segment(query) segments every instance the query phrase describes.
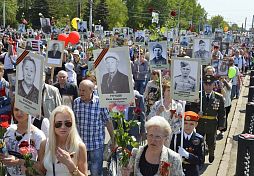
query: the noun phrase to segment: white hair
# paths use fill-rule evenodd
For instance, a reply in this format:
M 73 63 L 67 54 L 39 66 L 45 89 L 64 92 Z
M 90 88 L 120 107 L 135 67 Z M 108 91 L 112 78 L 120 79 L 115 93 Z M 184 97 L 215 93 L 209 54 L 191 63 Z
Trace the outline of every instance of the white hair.
M 148 120 L 145 124 L 146 131 L 151 127 L 156 126 L 161 128 L 161 130 L 162 128 L 168 137 L 172 132 L 171 127 L 167 120 L 163 117 L 159 116 L 153 116 L 152 118 Z

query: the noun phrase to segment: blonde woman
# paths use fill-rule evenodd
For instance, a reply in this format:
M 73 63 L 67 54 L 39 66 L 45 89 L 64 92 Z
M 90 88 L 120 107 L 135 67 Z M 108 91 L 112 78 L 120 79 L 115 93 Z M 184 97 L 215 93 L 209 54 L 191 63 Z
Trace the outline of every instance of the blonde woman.
M 85 144 L 82 141 L 78 133 L 76 128 L 75 117 L 73 111 L 68 106 L 62 105 L 54 109 L 51 115 L 50 119 L 49 138 L 42 142 L 40 149 L 38 158 L 40 170 L 48 176 L 69 176 L 73 175 L 78 176 L 87 176 L 87 152 Z

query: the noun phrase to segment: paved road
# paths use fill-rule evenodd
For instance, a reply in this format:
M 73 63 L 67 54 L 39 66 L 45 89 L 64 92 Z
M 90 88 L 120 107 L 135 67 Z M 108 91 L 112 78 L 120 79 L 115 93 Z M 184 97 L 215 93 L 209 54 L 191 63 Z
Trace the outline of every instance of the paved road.
M 237 142 L 233 140 L 233 136 L 242 132 L 244 128 L 244 122 L 245 114 L 244 110 L 245 110 L 248 99 L 246 96 L 248 96 L 248 87 L 245 85 L 249 85 L 249 76 L 247 75 L 244 79 L 244 84 L 245 86 L 242 86 L 241 93 L 239 97 L 239 99 L 234 99 L 232 103 L 231 111 L 228 117 L 228 130 L 224 133 L 224 137 L 223 139 L 216 142 L 215 160 L 211 165 L 208 161 L 208 156 L 206 156 L 205 165 L 205 166 L 202 171 L 202 176 L 234 176 L 235 174 L 236 163 L 237 155 Z

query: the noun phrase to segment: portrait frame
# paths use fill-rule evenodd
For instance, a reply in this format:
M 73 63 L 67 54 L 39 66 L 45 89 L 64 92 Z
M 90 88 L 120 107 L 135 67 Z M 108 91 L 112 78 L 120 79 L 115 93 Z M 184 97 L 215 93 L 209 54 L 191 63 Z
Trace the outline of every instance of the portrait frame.
M 50 18 L 46 18 L 42 17 L 44 18 L 40 18 L 41 29 L 43 33 L 48 34 L 52 33 L 51 32 L 51 27 Z M 44 22 L 45 20 L 46 24 L 44 24 Z
M 212 33 L 213 35 L 212 30 L 212 25 L 206 24 L 204 24 L 204 28 L 203 32 L 204 36 L 208 37 L 212 37 Z
M 177 43 L 173 44 L 172 49 L 172 55 L 176 57 L 176 56 L 180 54 L 180 48 L 181 48 L 180 44 L 175 44 Z
M 18 32 L 21 33 L 25 33 L 26 31 L 25 24 L 19 24 L 18 27 Z
M 187 58 L 189 59 L 177 57 L 171 60 L 171 80 L 170 95 L 172 99 L 177 100 L 182 100 L 191 102 L 195 102 L 199 98 L 200 78 L 200 62 L 198 59 L 192 58 Z M 186 65 L 182 66 L 185 67 L 189 67 L 190 71 L 187 77 L 186 78 L 182 77 L 181 68 L 181 64 L 183 63 L 187 63 L 187 65 L 185 66 Z
M 86 33 L 87 31 L 87 21 L 79 21 L 78 24 L 78 32 L 82 34 Z M 83 27 L 85 28 L 81 30 L 81 27 Z
M 27 39 L 25 43 L 25 49 L 29 51 L 36 52 L 40 53 L 40 40 L 31 39 Z M 28 43 L 30 43 L 30 46 L 28 46 Z
M 41 114 L 42 95 L 43 83 L 44 62 L 44 57 L 35 53 L 29 52 L 27 56 L 25 58 L 28 56 L 32 58 L 33 59 L 36 66 L 36 72 L 35 72 L 33 85 L 32 92 L 28 93 L 32 95 L 36 94 L 34 90 L 36 90 L 36 92 L 38 92 L 38 96 L 32 97 L 26 96 L 30 98 L 32 99 L 30 99 L 29 99 L 23 96 L 20 91 L 20 86 L 22 86 L 23 74 L 22 65 L 23 67 L 24 58 L 16 67 L 16 73 L 17 73 L 15 89 L 16 90 L 15 97 L 15 103 L 18 108 L 23 111 L 29 114 L 36 116 Z M 18 48 L 18 55 L 22 54 L 24 50 Z
M 200 59 L 200 63 L 203 65 L 207 65 L 211 63 L 211 53 L 212 55 L 211 50 L 212 47 L 211 42 L 211 38 L 195 38 L 194 41 L 193 45 L 193 49 L 192 58 L 195 58 Z M 200 50 L 199 45 L 200 45 L 199 43 L 203 41 L 205 44 L 205 52 L 204 54 L 205 56 L 201 58 L 200 55 L 199 48 Z
M 47 50 L 46 61 L 46 65 L 49 66 L 58 67 L 62 67 L 62 60 L 65 46 L 63 41 L 55 40 L 49 40 L 47 45 L 49 50 Z M 52 54 L 50 54 L 52 48 L 54 44 L 58 44 L 59 47 L 57 51 L 58 51 L 62 54 L 60 54 L 60 59 L 59 57 L 55 58 L 48 57 Z
M 95 70 L 96 74 L 98 89 L 99 96 L 100 100 L 100 107 L 109 107 L 109 105 L 113 104 L 126 105 L 135 104 L 135 98 L 133 88 L 132 75 L 130 59 L 128 46 L 122 46 L 124 47 L 110 48 L 99 64 Z M 119 62 L 114 66 L 118 68 L 117 69 L 114 73 L 114 77 L 111 82 L 110 84 L 109 81 L 109 77 L 110 75 L 108 70 L 107 69 L 111 69 L 111 67 L 106 69 L 106 65 L 113 65 L 114 63 L 109 64 L 110 59 L 107 64 L 106 59 L 110 58 L 108 57 L 110 56 L 118 59 L 115 59 Z M 102 49 L 98 49 L 93 51 L 94 58 L 96 58 L 95 63 L 98 58 L 99 54 L 101 53 Z M 120 67 L 123 66 L 124 64 L 124 67 Z M 118 80 L 121 79 L 120 81 Z
M 146 39 L 145 31 L 136 31 L 134 34 L 134 40 L 135 38 L 134 43 L 137 45 L 145 45 L 145 37 Z M 139 38 L 138 40 L 139 34 L 142 34 L 139 36 L 143 39 L 141 41 L 143 42 L 140 42 Z
M 229 64 L 228 66 L 228 61 L 227 57 L 224 58 L 219 60 L 218 63 L 218 73 L 216 73 L 220 76 L 227 76 L 228 74 Z
M 169 68 L 168 62 L 167 45 L 167 41 L 162 41 L 160 42 L 149 42 L 148 44 L 149 56 L 150 54 L 150 59 L 149 61 L 151 70 L 155 70 L 162 69 L 160 70 L 167 69 Z M 153 63 L 153 58 L 154 60 L 156 56 L 155 56 L 153 51 L 153 47 L 155 47 L 156 46 L 161 46 L 162 48 L 161 58 L 166 61 L 166 64 L 157 63 Z

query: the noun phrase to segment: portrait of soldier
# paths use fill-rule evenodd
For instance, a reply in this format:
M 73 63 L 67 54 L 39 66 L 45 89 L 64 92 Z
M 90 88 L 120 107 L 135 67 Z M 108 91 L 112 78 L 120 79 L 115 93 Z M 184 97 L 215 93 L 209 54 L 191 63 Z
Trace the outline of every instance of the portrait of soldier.
M 180 68 L 181 74 L 174 77 L 174 89 L 177 91 L 182 91 L 195 92 L 196 86 L 196 79 L 194 77 L 190 76 L 191 70 L 190 64 L 189 62 L 181 61 L 180 64 Z

